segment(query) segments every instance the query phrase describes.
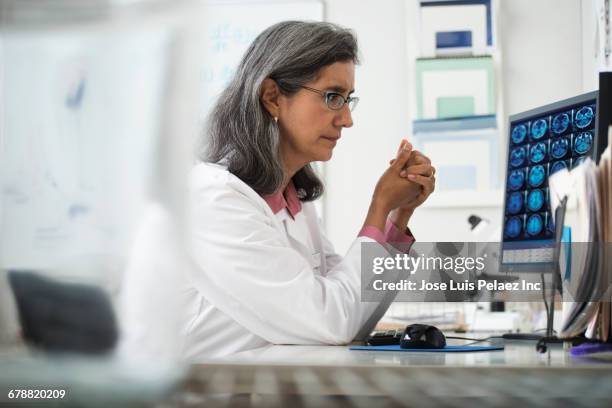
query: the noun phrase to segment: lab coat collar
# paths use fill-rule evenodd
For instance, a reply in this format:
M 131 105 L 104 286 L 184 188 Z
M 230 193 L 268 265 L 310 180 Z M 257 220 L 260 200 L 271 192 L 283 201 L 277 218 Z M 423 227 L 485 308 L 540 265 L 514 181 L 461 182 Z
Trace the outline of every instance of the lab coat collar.
M 290 181 L 284 191 L 278 191 L 272 195 L 262 196 L 275 215 L 286 207 L 293 220 L 302 209 L 302 205 L 294 185 L 293 181 Z

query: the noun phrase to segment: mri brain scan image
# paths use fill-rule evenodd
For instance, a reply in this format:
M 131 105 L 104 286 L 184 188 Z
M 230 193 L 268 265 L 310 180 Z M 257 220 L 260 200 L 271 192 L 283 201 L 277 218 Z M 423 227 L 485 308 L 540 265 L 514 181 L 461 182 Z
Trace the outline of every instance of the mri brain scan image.
M 552 120 L 551 127 L 554 134 L 559 135 L 563 133 L 568 129 L 570 122 L 570 118 L 568 113 L 562 113 L 554 116 Z
M 533 212 L 536 212 L 541 210 L 545 202 L 544 192 L 540 189 L 536 189 L 529 192 L 527 201 L 528 209 Z
M 513 170 L 510 174 L 508 181 L 509 186 L 511 190 L 515 191 L 521 189 L 524 183 L 525 179 L 525 175 L 523 170 Z
M 574 122 L 576 127 L 580 129 L 583 129 L 590 126 L 593 121 L 594 116 L 594 112 L 592 108 L 588 106 L 586 106 L 579 109 L 576 113 Z
M 515 216 L 508 219 L 505 226 L 505 232 L 507 236 L 511 238 L 515 238 L 519 236 L 521 233 L 522 227 L 522 223 L 520 218 Z
M 546 173 L 545 169 L 542 165 L 538 165 L 533 167 L 532 167 L 530 171 L 529 172 L 529 185 L 532 187 L 537 187 L 541 186 L 544 182 L 545 181 Z
M 515 148 L 511 151 L 510 159 L 511 165 L 513 167 L 519 167 L 523 165 L 525 161 L 526 155 L 525 150 L 526 150 L 524 146 L 519 147 Z
M 548 129 L 547 121 L 544 119 L 539 119 L 535 121 L 534 121 L 531 126 L 531 133 L 532 137 L 534 140 L 538 140 L 545 136 L 546 132 Z
M 576 134 L 574 140 L 574 153 L 578 155 L 582 155 L 589 152 L 593 143 L 593 134 L 590 132 L 581 132 Z
M 565 161 L 558 161 L 553 163 L 550 169 L 550 174 L 552 174 L 560 170 L 569 168 Z
M 542 232 L 544 225 L 544 223 L 542 217 L 538 214 L 533 214 L 527 219 L 526 228 L 527 235 L 528 234 L 533 236 L 538 235 Z
M 570 170 L 581 164 L 588 157 L 592 157 L 597 147 L 597 131 L 595 127 L 597 120 L 596 99 L 591 98 L 572 101 L 565 104 L 557 103 L 518 115 L 510 122 L 509 133 L 506 190 L 504 206 L 504 240 L 522 242 L 530 241 L 539 245 L 541 241 L 553 240 L 555 232 L 551 214 L 548 180 L 549 176 L 562 170 Z
M 551 145 L 551 156 L 555 159 L 560 159 L 566 156 L 569 150 L 569 142 L 567 138 L 560 138 L 562 139 L 555 140 Z
M 514 144 L 518 144 L 522 143 L 525 139 L 527 134 L 527 127 L 524 125 L 517 125 L 512 131 L 511 138 Z
M 514 192 L 512 193 L 511 193 L 508 199 L 507 208 L 508 213 L 512 214 L 516 214 L 522 211 L 523 207 L 523 194 L 519 192 Z
M 546 157 L 546 144 L 541 142 L 531 146 L 529 154 L 531 164 L 532 163 L 539 163 L 543 161 Z

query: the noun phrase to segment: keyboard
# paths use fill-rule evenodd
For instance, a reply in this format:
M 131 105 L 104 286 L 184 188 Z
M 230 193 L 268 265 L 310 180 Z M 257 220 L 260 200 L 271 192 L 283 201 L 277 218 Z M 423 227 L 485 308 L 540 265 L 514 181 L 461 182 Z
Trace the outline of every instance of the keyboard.
M 400 344 L 401 337 L 404 331 L 403 329 L 401 330 L 396 330 L 376 331 L 371 334 L 366 340 L 366 344 L 373 346 L 392 345 L 396 345 Z

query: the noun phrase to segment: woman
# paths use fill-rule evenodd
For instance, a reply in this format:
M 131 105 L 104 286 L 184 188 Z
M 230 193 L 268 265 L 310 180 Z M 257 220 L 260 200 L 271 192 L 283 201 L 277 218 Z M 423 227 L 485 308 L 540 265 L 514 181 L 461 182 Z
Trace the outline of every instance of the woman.
M 191 181 L 194 231 L 192 245 L 194 264 L 187 299 L 191 312 L 187 326 L 185 353 L 190 358 L 222 355 L 270 344 L 344 344 L 350 342 L 377 305 L 360 301 L 360 249 L 363 242 L 397 242 L 410 243 L 414 240 L 406 227 L 413 210 L 425 200 L 435 187 L 434 171 L 428 159 L 416 152 L 404 140 L 396 157 L 377 183 L 362 230 L 344 257 L 338 255 L 320 230 L 312 201 L 322 196 L 323 186 L 309 163 L 329 160 L 344 128 L 352 126 L 351 110 L 359 101 L 353 95 L 355 65 L 358 61 L 356 39 L 350 31 L 328 23 L 284 22 L 270 27 L 256 38 L 244 56 L 233 79 L 220 97 L 210 116 L 203 161 L 194 168 Z

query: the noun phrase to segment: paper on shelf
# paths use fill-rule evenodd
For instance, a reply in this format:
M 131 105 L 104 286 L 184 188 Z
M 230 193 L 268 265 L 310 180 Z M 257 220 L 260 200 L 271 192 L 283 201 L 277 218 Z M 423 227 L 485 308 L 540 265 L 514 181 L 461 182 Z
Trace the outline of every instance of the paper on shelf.
M 420 33 L 421 55 L 426 56 L 434 56 L 442 50 L 437 50 L 436 39 L 436 34 L 443 32 L 471 32 L 472 43 L 471 50 L 473 54 L 481 54 L 485 52 L 487 44 L 487 12 L 485 4 L 479 5 L 467 5 L 427 7 L 421 7 L 420 14 L 420 18 L 421 28 Z

